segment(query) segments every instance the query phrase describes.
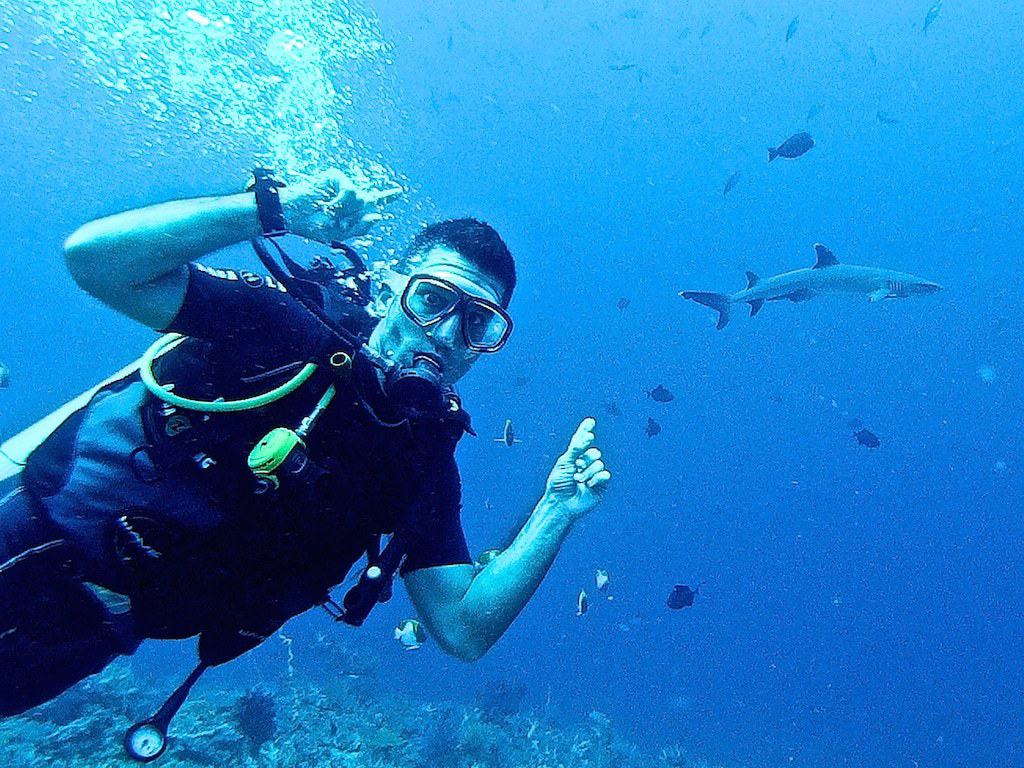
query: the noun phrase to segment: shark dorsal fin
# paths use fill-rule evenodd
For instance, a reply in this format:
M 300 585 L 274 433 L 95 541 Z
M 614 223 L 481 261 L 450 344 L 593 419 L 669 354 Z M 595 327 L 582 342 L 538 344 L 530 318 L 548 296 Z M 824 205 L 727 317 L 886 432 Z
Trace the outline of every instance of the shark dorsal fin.
M 757 285 L 760 279 L 759 276 L 751 271 L 746 271 L 747 289 L 749 289 Z
M 819 243 L 814 246 L 816 254 L 816 262 L 813 268 L 820 269 L 838 265 L 838 259 L 829 248 Z

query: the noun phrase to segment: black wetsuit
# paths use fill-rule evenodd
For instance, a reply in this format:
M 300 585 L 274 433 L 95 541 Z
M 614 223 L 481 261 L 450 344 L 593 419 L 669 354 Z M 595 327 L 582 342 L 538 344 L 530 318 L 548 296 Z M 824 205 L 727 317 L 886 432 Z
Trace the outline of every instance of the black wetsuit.
M 209 416 L 165 406 L 144 389 L 136 374 L 99 392 L 88 406 L 69 418 L 32 454 L 15 490 L 0 505 L 0 678 L 0 716 L 25 710 L 102 668 L 118 654 L 132 653 L 143 638 L 178 638 L 201 634 L 200 649 L 210 663 L 221 663 L 257 645 L 290 617 L 323 602 L 364 554 L 374 559 L 382 533 L 401 538 L 401 573 L 428 567 L 472 563 L 460 523 L 461 487 L 453 449 L 468 426 L 467 418 L 418 419 L 393 426 L 373 406 L 387 407 L 378 389 L 339 379 L 323 365 L 300 389 L 271 405 L 241 413 Z M 330 352 L 334 337 L 270 277 L 192 265 L 183 309 L 168 329 L 190 338 L 158 361 L 156 373 L 183 395 L 200 399 L 246 397 L 282 383 L 302 364 Z M 305 442 L 317 479 L 268 491 L 246 467 L 247 452 L 273 427 L 297 427 L 332 382 L 339 392 Z M 131 598 L 128 613 L 111 612 L 97 597 L 105 589 Z M 342 302 L 348 323 L 363 324 L 363 335 L 374 323 L 359 306 Z

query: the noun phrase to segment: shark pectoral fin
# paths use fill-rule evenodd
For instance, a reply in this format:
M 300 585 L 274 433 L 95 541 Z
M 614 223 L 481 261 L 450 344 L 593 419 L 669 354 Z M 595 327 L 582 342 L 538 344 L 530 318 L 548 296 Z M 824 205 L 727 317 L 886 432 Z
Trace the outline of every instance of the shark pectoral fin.
M 889 294 L 888 290 L 883 288 L 884 289 L 879 289 L 869 294 L 868 297 L 869 302 L 874 303 L 883 300 L 887 298 Z
M 807 301 L 814 297 L 814 293 L 808 289 L 804 288 L 790 293 L 781 298 L 785 298 L 794 303 L 798 303 Z
M 762 308 L 764 304 L 764 299 L 757 299 L 747 302 L 750 306 L 750 317 L 755 317 Z

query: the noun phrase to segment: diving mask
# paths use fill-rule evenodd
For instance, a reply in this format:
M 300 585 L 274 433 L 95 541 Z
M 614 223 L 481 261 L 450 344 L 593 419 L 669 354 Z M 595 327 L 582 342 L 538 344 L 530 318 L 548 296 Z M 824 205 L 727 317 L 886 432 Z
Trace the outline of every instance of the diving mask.
M 467 348 L 475 353 L 493 353 L 499 351 L 507 341 L 512 331 L 513 324 L 511 318 L 503 308 L 494 302 L 468 293 L 449 281 L 430 275 L 413 275 L 405 287 L 401 299 L 401 306 L 409 318 L 423 329 L 437 325 L 455 313 L 460 314 L 463 338 Z

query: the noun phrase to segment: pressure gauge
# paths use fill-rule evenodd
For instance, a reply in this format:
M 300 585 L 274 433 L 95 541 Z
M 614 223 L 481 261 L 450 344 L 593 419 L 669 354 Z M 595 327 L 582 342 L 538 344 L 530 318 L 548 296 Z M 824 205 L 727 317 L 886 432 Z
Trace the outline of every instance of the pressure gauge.
M 139 762 L 148 763 L 158 758 L 166 750 L 167 742 L 166 733 L 155 724 L 147 721 L 133 726 L 125 733 L 124 746 L 130 757 Z

